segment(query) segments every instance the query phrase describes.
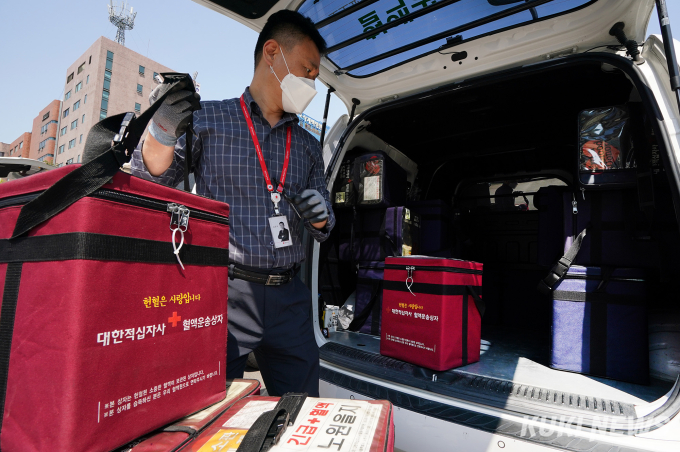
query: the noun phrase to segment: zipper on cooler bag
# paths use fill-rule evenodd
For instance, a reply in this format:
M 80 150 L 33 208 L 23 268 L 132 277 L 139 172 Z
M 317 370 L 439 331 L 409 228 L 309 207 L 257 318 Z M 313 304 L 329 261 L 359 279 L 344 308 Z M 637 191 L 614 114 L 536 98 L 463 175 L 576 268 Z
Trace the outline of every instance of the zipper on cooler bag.
M 89 196 L 97 198 L 117 201 L 123 203 L 152 209 L 166 212 L 169 211 L 171 205 L 178 205 L 175 203 L 169 203 L 150 199 L 139 196 L 126 194 L 117 191 L 105 189 L 101 189 Z M 229 219 L 218 215 L 195 209 L 189 209 L 185 207 L 191 214 L 193 218 L 229 225 Z
M 424 271 L 430 271 L 458 273 L 471 274 L 483 274 L 483 270 L 467 269 L 450 267 L 428 266 L 410 266 L 413 270 Z M 384 269 L 399 270 L 408 270 L 408 268 L 403 265 L 390 264 L 386 264 Z
M 168 211 L 168 206 L 175 203 L 169 203 L 155 200 L 135 195 L 131 195 L 112 190 L 104 189 L 100 189 L 88 196 L 118 202 L 125 204 L 166 212 Z M 36 192 L 34 193 L 20 195 L 0 200 L 0 208 L 26 204 L 41 194 L 43 192 Z M 200 210 L 194 209 L 190 209 L 191 216 L 194 218 L 222 224 L 229 225 L 229 218 L 221 216 Z

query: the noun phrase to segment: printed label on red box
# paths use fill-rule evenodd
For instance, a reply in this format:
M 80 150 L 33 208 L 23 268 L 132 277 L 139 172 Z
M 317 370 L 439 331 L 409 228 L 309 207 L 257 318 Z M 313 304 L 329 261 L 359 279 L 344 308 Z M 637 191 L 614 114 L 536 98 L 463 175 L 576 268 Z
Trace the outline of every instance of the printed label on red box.
M 322 399 L 308 398 L 304 403 L 294 425 L 288 428 L 277 445 L 269 451 L 304 451 L 321 449 L 344 452 L 368 452 L 372 444 L 382 409 L 382 406 L 363 401 L 336 399 Z

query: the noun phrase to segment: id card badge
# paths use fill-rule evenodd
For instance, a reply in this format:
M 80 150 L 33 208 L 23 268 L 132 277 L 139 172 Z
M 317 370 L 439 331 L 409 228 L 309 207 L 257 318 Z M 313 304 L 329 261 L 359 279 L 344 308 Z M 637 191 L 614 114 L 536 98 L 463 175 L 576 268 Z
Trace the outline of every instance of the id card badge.
M 275 248 L 280 248 L 287 247 L 292 245 L 292 234 L 288 225 L 287 217 L 283 215 L 278 216 L 269 217 L 269 223 Z

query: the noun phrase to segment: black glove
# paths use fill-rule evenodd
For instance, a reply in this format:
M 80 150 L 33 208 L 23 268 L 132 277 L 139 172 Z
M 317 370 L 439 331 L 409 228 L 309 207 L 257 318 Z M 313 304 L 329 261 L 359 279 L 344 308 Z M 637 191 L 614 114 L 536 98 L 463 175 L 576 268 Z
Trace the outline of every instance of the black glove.
M 321 222 L 327 219 L 329 216 L 325 200 L 321 194 L 316 190 L 312 189 L 306 189 L 303 192 L 292 197 L 291 200 L 297 209 L 302 218 L 309 220 L 313 224 Z

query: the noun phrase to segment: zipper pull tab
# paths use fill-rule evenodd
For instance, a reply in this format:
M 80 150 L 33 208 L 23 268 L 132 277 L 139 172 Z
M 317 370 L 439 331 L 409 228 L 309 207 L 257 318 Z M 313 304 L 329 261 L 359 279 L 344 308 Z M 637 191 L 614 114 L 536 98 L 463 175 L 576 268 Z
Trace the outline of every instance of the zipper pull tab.
M 179 208 L 179 221 L 178 226 L 181 231 L 185 233 L 188 228 L 188 225 L 190 213 L 189 209 L 182 205 L 180 205 Z
M 574 215 L 578 214 L 578 211 L 577 202 L 573 193 L 572 196 L 572 212 Z
M 417 296 L 412 292 L 411 288 L 413 284 L 414 280 L 413 279 L 413 272 L 416 268 L 413 266 L 406 266 L 407 275 L 406 284 L 407 288 L 412 295 Z
M 585 202 L 585 188 L 581 187 L 580 189 L 582 194 L 583 199 Z
M 173 230 L 178 228 L 179 224 L 179 207 L 177 204 L 173 203 L 169 203 L 167 206 L 167 211 L 171 213 L 170 224 L 170 229 Z
M 172 235 L 171 239 L 174 251 L 173 251 L 180 266 L 184 271 L 184 267 L 179 255 L 181 249 L 184 243 L 184 232 L 188 229 L 188 224 L 190 211 L 185 206 L 174 203 L 169 203 L 167 206 L 167 211 L 171 213 L 170 226 L 170 230 L 172 231 Z M 180 241 L 179 246 L 176 242 L 176 237 L 178 230 L 180 234 Z

